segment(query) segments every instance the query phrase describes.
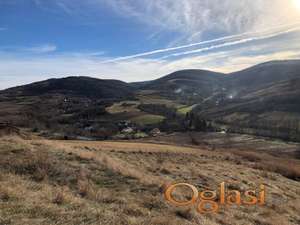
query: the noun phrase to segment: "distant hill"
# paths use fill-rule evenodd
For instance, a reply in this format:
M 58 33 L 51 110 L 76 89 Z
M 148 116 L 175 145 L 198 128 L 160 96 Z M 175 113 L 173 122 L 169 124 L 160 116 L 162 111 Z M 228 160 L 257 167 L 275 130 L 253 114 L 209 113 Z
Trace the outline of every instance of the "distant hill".
M 107 113 L 105 108 L 119 101 L 130 99 L 134 99 L 134 92 L 132 87 L 128 84 L 124 82 L 116 80 L 104 80 L 87 77 L 68 77 L 59 79 L 51 79 L 5 90 L 0 91 L 0 105 L 1 109 L 0 116 L 0 122 L 7 123 L 20 127 L 31 128 L 35 131 L 43 132 L 51 136 L 55 134 L 64 137 L 65 135 L 80 136 L 84 136 L 92 130 L 94 135 L 105 138 L 118 129 L 115 125 L 117 119 Z
M 285 61 L 273 61 L 260 64 L 244 70 L 229 74 L 227 84 L 233 90 L 248 92 L 247 91 L 259 90 L 259 89 L 276 83 L 281 81 L 294 79 L 300 77 L 300 60 L 287 60 Z
M 51 79 L 26 85 L 8 89 L 1 92 L 0 93 L 4 93 L 13 95 L 28 96 L 38 96 L 46 94 L 62 94 L 67 95 L 93 98 L 127 98 L 133 96 L 133 91 L 132 87 L 128 84 L 124 82 L 116 80 L 105 80 L 87 77 L 66 77 L 68 78 L 55 79 Z
M 181 100 L 194 99 L 195 101 L 199 101 L 209 96 L 213 93 L 221 89 L 224 82 L 225 76 L 224 74 L 203 70 L 184 70 L 175 72 L 163 77 L 156 80 L 145 82 L 139 84 L 135 83 L 139 90 L 154 90 L 159 94 L 163 96 L 168 97 L 172 99 L 183 99 Z
M 226 81 L 227 89 L 225 98 L 221 99 L 217 97 L 211 99 L 211 102 L 217 103 L 207 108 L 202 104 L 193 110 L 202 118 L 217 122 L 220 126 L 226 127 L 231 131 L 254 134 L 272 137 L 279 137 L 287 139 L 300 141 L 300 60 L 293 60 L 291 61 L 275 61 L 261 64 L 245 70 L 228 75 Z

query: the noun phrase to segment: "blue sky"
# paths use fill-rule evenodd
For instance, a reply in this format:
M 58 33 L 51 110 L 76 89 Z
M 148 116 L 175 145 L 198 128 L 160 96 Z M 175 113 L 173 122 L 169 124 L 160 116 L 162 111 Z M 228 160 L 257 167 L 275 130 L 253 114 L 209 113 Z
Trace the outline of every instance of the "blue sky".
M 0 89 L 54 77 L 75 76 L 82 75 L 108 79 L 118 79 L 131 82 L 154 79 L 177 70 L 194 68 L 199 69 L 208 69 L 227 73 L 245 68 L 255 64 L 271 60 L 288 59 L 300 59 L 300 0 L 146 0 L 9 0 L 0 0 Z

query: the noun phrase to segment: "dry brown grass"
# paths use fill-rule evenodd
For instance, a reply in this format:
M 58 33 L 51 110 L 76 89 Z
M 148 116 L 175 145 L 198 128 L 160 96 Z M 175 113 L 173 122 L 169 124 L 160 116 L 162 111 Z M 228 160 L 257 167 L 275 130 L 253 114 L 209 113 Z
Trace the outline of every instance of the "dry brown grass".
M 239 156 L 244 160 L 251 162 L 259 162 L 261 161 L 263 157 L 257 153 L 251 152 L 241 151 L 237 151 L 233 153 L 238 156 Z
M 228 156 L 224 159 L 233 161 L 238 164 L 245 164 L 250 166 L 253 168 L 266 172 L 265 177 L 272 176 L 269 174 L 266 173 L 271 172 L 276 173 L 293 180 L 300 181 L 300 160 L 290 158 L 283 156 L 276 157 L 272 155 L 260 152 L 242 151 L 233 150 L 232 152 L 235 157 L 230 157 Z
M 277 162 L 281 164 L 279 164 L 272 162 L 266 162 L 259 164 L 257 164 L 253 167 L 260 170 L 262 170 L 277 173 L 282 175 L 283 176 L 293 180 L 300 181 L 300 168 L 299 164 L 294 164 L 293 162 L 289 161 L 290 162 L 283 161 L 281 162 Z
M 267 155 L 254 153 L 229 153 L 211 152 L 206 150 L 176 146 L 140 143 L 110 142 L 90 142 L 54 141 L 40 140 L 28 141 L 15 138 L 1 138 L 0 143 L 0 224 L 22 224 L 39 225 L 62 224 L 71 225 L 75 224 L 150 225 L 211 225 L 224 224 L 237 225 L 264 224 L 275 225 L 278 220 L 281 224 L 299 224 L 300 218 L 298 213 L 300 209 L 299 196 L 300 185 L 297 181 L 278 175 L 287 171 L 286 166 L 279 170 L 268 168 L 275 159 L 276 166 L 281 165 L 288 166 L 291 161 Z M 199 189 L 210 188 L 217 188 L 219 183 L 225 181 L 231 184 L 227 187 L 242 190 L 255 187 L 262 183 L 266 183 L 268 192 L 267 205 L 263 207 L 230 207 L 222 208 L 218 214 L 210 215 L 201 215 L 196 212 L 195 207 L 187 208 L 177 208 L 166 203 L 162 193 L 173 182 L 187 182 L 196 185 Z M 290 168 L 298 168 L 297 161 L 292 161 L 297 164 L 290 164 Z M 285 215 L 279 219 L 278 213 Z M 235 160 L 241 161 L 238 165 Z

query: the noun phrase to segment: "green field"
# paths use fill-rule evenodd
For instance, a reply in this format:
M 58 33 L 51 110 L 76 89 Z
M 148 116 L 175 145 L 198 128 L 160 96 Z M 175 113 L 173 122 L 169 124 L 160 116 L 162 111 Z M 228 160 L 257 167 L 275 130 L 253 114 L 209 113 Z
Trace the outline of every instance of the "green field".
M 139 112 L 141 111 L 137 108 L 140 103 L 141 102 L 135 101 L 121 101 L 123 102 L 116 103 L 111 106 L 106 108 L 106 111 L 112 114 L 122 113 L 131 112 Z
M 144 115 L 132 118 L 132 121 L 138 124 L 143 125 L 148 125 L 157 124 L 161 122 L 166 118 L 163 116 L 148 114 L 146 115 Z
M 185 115 L 193 109 L 194 105 L 190 106 L 187 106 L 181 107 L 177 109 L 177 113 L 181 115 Z

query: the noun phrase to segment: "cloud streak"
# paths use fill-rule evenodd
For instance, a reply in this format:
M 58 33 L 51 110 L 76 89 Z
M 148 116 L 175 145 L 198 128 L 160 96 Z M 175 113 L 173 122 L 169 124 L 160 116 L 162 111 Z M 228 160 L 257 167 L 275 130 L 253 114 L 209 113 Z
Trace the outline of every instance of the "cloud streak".
M 176 32 L 174 39 L 178 39 L 190 42 L 194 42 L 197 40 L 205 39 L 205 35 L 212 31 L 223 35 L 245 33 L 244 32 L 261 30 L 284 23 L 290 23 L 300 19 L 299 11 L 294 4 L 294 0 L 183 0 L 166 0 L 162 1 L 154 0 L 90 0 L 86 1 L 74 0 L 55 0 L 51 1 L 44 1 L 43 6 L 61 11 L 67 14 L 82 16 L 88 14 L 97 19 L 97 14 L 103 10 L 109 10 L 122 18 L 127 18 L 146 26 L 152 34 L 157 32 L 166 33 L 167 31 Z M 41 0 L 33 0 L 41 7 Z
M 165 1 L 150 0 L 146 1 L 142 0 L 129 0 L 125 1 L 115 0 L 98 0 L 98 2 L 105 3 L 110 6 L 119 16 L 132 18 L 150 26 L 159 28 L 164 30 L 175 31 L 180 33 L 188 38 L 197 39 L 202 38 L 207 32 L 216 31 L 219 33 L 243 33 L 247 31 L 261 30 L 277 24 L 290 23 L 300 18 L 299 12 L 294 5 L 293 0 L 203 0 L 163 0 Z
M 26 54 L 30 53 L 31 54 L 44 54 L 54 52 L 57 50 L 57 46 L 53 44 L 42 44 L 44 45 L 40 45 L 29 47 L 9 46 L 2 46 L 0 49 L 1 51 L 9 53 Z
M 53 44 L 45 44 L 43 45 L 27 48 L 22 49 L 25 51 L 26 51 L 39 54 L 46 53 L 55 52 L 57 50 L 57 46 Z
M 182 49 L 194 47 L 196 46 L 210 44 L 229 40 L 242 38 L 246 36 L 261 35 L 258 37 L 247 38 L 214 46 L 203 48 L 203 50 L 197 49 L 199 50 L 194 50 L 194 51 L 198 51 L 200 52 L 217 48 L 229 46 L 243 43 L 247 43 L 247 42 L 261 39 L 265 39 L 273 37 L 294 31 L 299 28 L 289 28 L 292 27 L 299 26 L 300 22 L 296 23 L 295 23 L 288 25 L 282 25 L 266 30 L 264 30 L 256 32 L 249 32 L 241 34 L 235 35 L 231 35 L 223 37 L 205 41 L 198 42 L 190 44 L 173 47 L 160 49 L 155 50 L 127 56 L 114 58 L 115 59 L 110 59 L 103 62 L 104 63 L 108 63 L 122 61 L 136 58 L 154 55 Z M 177 53 L 170 55 L 171 56 L 177 56 L 184 55 L 184 53 Z M 284 28 L 286 29 L 283 31 L 278 32 L 278 29 L 281 29 Z M 166 57 L 161 57 L 164 58 L 168 58 L 168 56 L 164 56 Z M 264 36 L 262 36 L 264 34 L 268 34 Z M 193 53 L 193 51 L 189 51 L 192 53 Z
M 182 56 L 192 54 L 200 53 L 204 52 L 221 48 L 233 46 L 241 44 L 246 44 L 246 43 L 255 41 L 268 39 L 276 37 L 281 35 L 290 33 L 291 32 L 299 31 L 300 29 L 300 27 L 296 28 L 295 28 L 284 30 L 286 31 L 277 32 L 270 34 L 262 36 L 254 37 L 247 38 L 235 41 L 222 43 L 222 44 L 215 45 L 203 48 L 198 48 L 200 49 L 193 50 L 177 53 L 171 54 L 160 58 L 162 59 L 166 59 L 166 58 Z

